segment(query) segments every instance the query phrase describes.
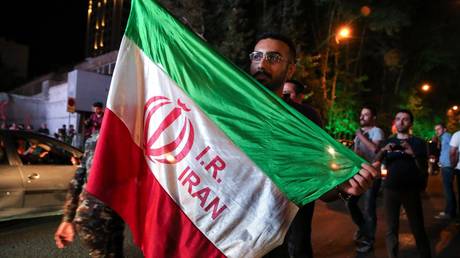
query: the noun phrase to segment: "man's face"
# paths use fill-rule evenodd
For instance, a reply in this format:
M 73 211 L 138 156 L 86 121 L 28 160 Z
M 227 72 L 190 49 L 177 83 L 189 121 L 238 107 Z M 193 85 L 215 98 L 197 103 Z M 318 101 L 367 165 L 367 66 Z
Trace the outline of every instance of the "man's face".
M 104 113 L 103 112 L 103 108 L 99 107 L 93 107 L 94 112 L 99 115 L 100 114 Z
M 409 133 L 410 127 L 411 129 L 412 123 L 409 114 L 401 112 L 399 113 L 397 113 L 395 117 L 395 125 L 398 133 Z
M 366 108 L 363 108 L 361 111 L 359 119 L 360 124 L 363 128 L 365 126 L 369 126 L 373 125 L 373 124 L 375 118 L 372 113 L 372 111 Z
M 283 95 L 289 95 L 289 96 L 291 100 L 296 101 L 297 99 L 297 94 L 295 90 L 295 86 L 296 87 L 293 83 L 287 82 L 288 83 L 284 83 L 283 90 Z
M 445 131 L 445 127 L 444 129 L 441 125 L 437 125 L 434 127 L 435 133 L 439 138 Z
M 280 89 L 284 82 L 291 77 L 295 70 L 295 66 L 289 59 L 289 49 L 288 45 L 281 41 L 274 39 L 267 38 L 259 41 L 254 48 L 254 52 L 258 52 L 263 54 L 263 58 L 259 61 L 251 61 L 250 72 L 252 76 L 262 84 L 273 91 Z M 265 56 L 270 53 L 277 54 L 282 58 L 277 62 L 270 62 Z

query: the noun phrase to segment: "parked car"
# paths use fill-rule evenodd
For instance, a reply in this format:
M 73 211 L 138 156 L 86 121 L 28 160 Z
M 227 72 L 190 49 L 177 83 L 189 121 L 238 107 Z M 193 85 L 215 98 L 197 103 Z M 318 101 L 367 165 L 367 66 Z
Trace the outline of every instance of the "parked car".
M 62 209 L 69 183 L 75 172 L 80 159 L 82 156 L 82 151 L 56 139 L 40 134 L 27 131 L 5 130 L 0 130 L 0 221 L 22 218 L 26 218 L 53 215 L 62 213 Z

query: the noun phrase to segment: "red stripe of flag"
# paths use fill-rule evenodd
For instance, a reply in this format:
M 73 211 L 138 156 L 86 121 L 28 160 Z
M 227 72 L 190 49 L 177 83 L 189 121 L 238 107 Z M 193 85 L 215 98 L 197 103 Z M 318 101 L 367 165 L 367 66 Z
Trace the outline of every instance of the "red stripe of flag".
M 126 223 L 130 226 L 135 242 L 139 244 L 146 257 L 225 257 L 195 226 L 171 198 L 158 182 L 148 167 L 142 151 L 133 141 L 129 131 L 121 120 L 110 110 L 106 109 L 101 133 L 99 137 L 93 164 L 86 190 L 106 203 L 120 214 Z

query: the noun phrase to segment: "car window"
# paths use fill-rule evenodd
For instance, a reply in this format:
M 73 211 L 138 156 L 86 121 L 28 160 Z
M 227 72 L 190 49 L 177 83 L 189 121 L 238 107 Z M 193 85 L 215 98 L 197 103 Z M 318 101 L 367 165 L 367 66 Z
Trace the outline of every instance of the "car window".
M 23 164 L 26 165 L 37 165 L 35 164 L 50 165 L 54 164 L 57 165 L 70 165 L 74 164 L 74 159 L 72 154 L 57 144 L 51 141 L 42 140 L 38 138 L 21 136 L 15 136 L 15 140 L 17 152 L 20 157 Z
M 4 165 L 9 164 L 8 161 L 5 145 L 4 141 L 0 137 L 0 165 Z

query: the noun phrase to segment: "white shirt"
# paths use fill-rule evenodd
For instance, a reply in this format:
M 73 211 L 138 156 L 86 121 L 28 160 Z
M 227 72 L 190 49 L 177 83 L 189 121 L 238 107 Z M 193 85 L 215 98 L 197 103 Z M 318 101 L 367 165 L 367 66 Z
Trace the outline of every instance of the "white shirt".
M 457 148 L 458 154 L 459 156 L 460 154 L 460 131 L 458 131 L 454 133 L 452 137 L 449 145 L 454 148 Z M 455 169 L 456 169 L 460 170 L 460 158 L 456 165 Z M 454 165 L 453 163 L 452 165 Z
M 355 137 L 354 142 L 356 147 L 357 153 L 366 159 L 367 161 L 372 162 L 376 154 L 372 151 L 370 150 L 362 143 L 361 142 L 358 137 Z M 375 126 L 368 131 L 369 132 L 363 133 L 370 141 L 374 143 L 377 142 L 384 140 L 384 132 L 379 128 Z

